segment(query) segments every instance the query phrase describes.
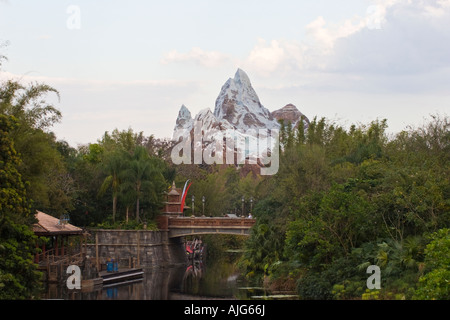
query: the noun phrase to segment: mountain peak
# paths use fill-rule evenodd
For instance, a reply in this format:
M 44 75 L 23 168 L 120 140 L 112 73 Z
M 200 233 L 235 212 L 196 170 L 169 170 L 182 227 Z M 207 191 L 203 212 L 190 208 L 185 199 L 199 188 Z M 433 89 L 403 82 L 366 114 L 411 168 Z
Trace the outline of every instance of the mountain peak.
M 186 134 L 192 129 L 194 120 L 193 121 L 191 113 L 187 107 L 183 104 L 180 109 L 176 120 L 176 124 L 174 129 L 173 140 L 178 140 L 180 136 L 182 136 Z
M 298 126 L 299 123 L 303 116 L 303 120 L 305 128 L 307 128 L 309 124 L 309 120 L 304 114 L 300 112 L 296 106 L 290 103 L 278 110 L 272 112 L 272 116 L 276 119 L 279 120 L 283 120 L 283 121 L 286 126 L 289 122 L 294 127 Z
M 191 113 L 185 105 L 181 106 L 176 123 L 173 136 L 173 140 L 177 140 L 181 137 L 193 133 L 194 125 L 198 122 L 202 122 L 202 130 L 205 140 L 209 140 L 215 134 L 217 130 L 235 130 L 243 134 L 251 129 L 255 130 L 264 129 L 279 129 L 281 124 L 276 120 L 282 120 L 286 123 L 290 122 L 293 126 L 297 126 L 302 116 L 306 128 L 310 122 L 292 103 L 272 113 L 262 105 L 254 89 L 246 72 L 238 68 L 233 78 L 229 78 L 222 87 L 220 92 L 216 100 L 214 113 L 208 108 L 201 110 L 193 119 Z
M 249 77 L 242 69 L 238 68 L 233 79 L 231 78 L 223 85 L 216 102 L 214 113 L 216 118 L 226 120 L 234 127 L 239 130 L 245 131 L 249 129 L 257 129 L 262 128 L 271 129 L 279 126 L 268 110 L 261 104 L 258 96 L 252 86 Z
M 248 75 L 241 69 L 239 67 L 235 74 L 234 81 L 236 83 L 240 83 L 243 85 L 250 86 L 251 88 L 251 83 L 249 78 Z
M 187 119 L 192 119 L 192 117 L 191 113 L 187 107 L 183 104 L 180 109 L 179 111 L 178 118 Z
M 206 109 L 202 109 L 197 115 L 196 114 L 195 121 L 201 121 L 205 119 L 206 118 L 215 117 L 209 108 L 204 108 Z

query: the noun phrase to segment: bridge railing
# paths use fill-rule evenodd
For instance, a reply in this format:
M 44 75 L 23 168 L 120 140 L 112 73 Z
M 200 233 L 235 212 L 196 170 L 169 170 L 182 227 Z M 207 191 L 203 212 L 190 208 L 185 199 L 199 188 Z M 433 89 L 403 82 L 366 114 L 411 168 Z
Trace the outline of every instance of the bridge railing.
M 255 224 L 256 220 L 248 218 L 238 218 L 216 217 L 209 218 L 201 217 L 169 217 L 168 222 L 168 228 L 175 227 L 230 227 L 236 227 L 251 228 Z

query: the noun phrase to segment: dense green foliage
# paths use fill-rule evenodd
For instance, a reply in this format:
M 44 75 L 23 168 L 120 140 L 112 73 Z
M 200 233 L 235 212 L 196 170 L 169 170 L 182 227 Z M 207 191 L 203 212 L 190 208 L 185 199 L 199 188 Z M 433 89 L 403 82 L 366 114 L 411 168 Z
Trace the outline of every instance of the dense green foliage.
M 29 299 L 34 297 L 40 287 L 39 284 L 40 276 L 33 261 L 34 248 L 37 238 L 33 233 L 31 226 L 35 218 L 30 209 L 30 202 L 27 196 L 25 185 L 18 170 L 21 162 L 9 133 L 17 127 L 17 120 L 13 117 L 0 114 L 0 299 Z
M 442 229 L 430 236 L 431 241 L 426 247 L 424 251 L 425 257 L 425 273 L 419 279 L 418 289 L 416 290 L 414 298 L 417 299 L 435 299 L 450 300 L 450 287 L 449 283 L 450 279 L 450 231 L 447 227 L 446 229 Z
M 74 209 L 70 213 L 73 223 L 82 226 L 109 228 L 137 228 L 142 227 L 144 223 L 150 225 L 160 210 L 163 198 L 163 192 L 167 190 L 174 178 L 174 171 L 161 155 L 159 147 L 152 143 L 152 137 L 145 138 L 142 133 L 136 133 L 130 129 L 122 131 L 115 129 L 112 133 L 106 132 L 102 138 L 96 143 L 80 146 L 76 149 L 68 147 L 69 152 L 65 152 L 65 160 L 69 173 L 73 180 L 75 190 L 73 196 Z
M 374 121 L 369 126 L 353 127 L 348 130 L 315 118 L 304 134 L 297 134 L 294 130 L 282 132 L 282 151 L 279 174 L 263 181 L 268 187 L 256 196 L 263 199 L 254 209 L 257 222 L 247 246 L 247 251 L 243 260 L 248 276 L 265 277 L 266 281 L 275 283 L 281 279 L 288 280 L 303 299 L 399 298 L 448 299 L 449 237 L 447 229 L 450 224 L 450 138 L 448 118 L 436 117 L 423 127 L 402 132 L 390 138 L 385 134 L 386 121 Z M 381 267 L 381 290 L 366 292 L 367 268 L 370 264 Z

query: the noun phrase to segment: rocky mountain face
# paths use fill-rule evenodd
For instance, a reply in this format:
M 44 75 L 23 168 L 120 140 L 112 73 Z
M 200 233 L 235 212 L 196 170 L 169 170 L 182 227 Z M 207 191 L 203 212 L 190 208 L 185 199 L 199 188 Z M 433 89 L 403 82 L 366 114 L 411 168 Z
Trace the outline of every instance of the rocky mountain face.
M 186 106 L 182 105 L 177 118 L 172 140 L 178 141 L 181 136 L 192 136 L 196 121 L 202 121 L 202 128 L 204 140 L 209 140 L 214 134 L 218 130 L 224 131 L 228 129 L 233 129 L 243 134 L 251 129 L 279 129 L 280 127 L 278 120 L 282 120 L 286 123 L 290 122 L 293 126 L 297 126 L 303 115 L 306 128 L 310 121 L 293 105 L 289 104 L 279 110 L 271 112 L 262 105 L 246 73 L 242 70 L 238 69 L 234 77 L 227 80 L 223 86 L 216 100 L 214 114 L 208 109 L 202 110 L 193 118 Z
M 175 127 L 174 132 L 175 133 L 178 131 L 186 130 L 190 131 L 193 127 L 194 121 L 193 121 L 191 113 L 184 104 L 181 107 L 177 118 Z M 173 140 L 177 140 L 176 138 L 175 135 Z
M 249 129 L 259 129 L 263 128 L 270 129 L 278 128 L 280 126 L 268 110 L 262 105 L 255 91 L 252 86 L 249 78 L 243 70 L 238 69 L 233 79 L 229 78 L 225 84 L 224 84 L 216 101 L 214 113 L 215 117 L 219 119 L 228 121 L 233 127 L 240 131 L 245 131 Z
M 297 127 L 301 119 L 303 119 L 304 123 L 304 127 L 307 128 L 309 124 L 309 119 L 302 113 L 297 109 L 297 107 L 292 104 L 289 104 L 284 107 L 271 113 L 272 117 L 273 117 L 278 120 L 283 120 L 284 124 L 287 125 L 290 123 L 294 128 Z

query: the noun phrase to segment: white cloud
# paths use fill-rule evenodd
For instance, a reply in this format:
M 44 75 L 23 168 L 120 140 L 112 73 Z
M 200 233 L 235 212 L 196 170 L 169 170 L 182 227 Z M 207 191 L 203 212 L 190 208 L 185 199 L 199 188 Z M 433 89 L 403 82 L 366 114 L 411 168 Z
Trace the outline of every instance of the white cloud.
M 376 1 L 368 8 L 365 16 L 354 16 L 339 23 L 332 23 L 321 17 L 315 19 L 305 27 L 307 37 L 303 41 L 280 39 L 268 41 L 260 38 L 241 66 L 260 77 L 268 79 L 277 78 L 271 82 L 276 86 L 302 86 L 309 85 L 328 90 L 369 91 L 373 92 L 382 91 L 422 92 L 436 90 L 442 92 L 446 83 L 450 77 L 450 0 L 428 1 L 388 0 L 390 1 Z
M 193 63 L 210 68 L 217 68 L 226 65 L 238 65 L 250 72 L 263 78 L 270 78 L 276 76 L 292 79 L 304 79 L 317 72 L 334 73 L 363 73 L 365 77 L 369 74 L 406 74 L 449 66 L 450 50 L 450 0 L 423 0 L 419 1 L 403 0 L 373 0 L 373 4 L 369 6 L 363 15 L 354 15 L 340 22 L 327 21 L 324 17 L 319 16 L 304 27 L 306 37 L 302 39 L 272 39 L 258 38 L 254 46 L 244 58 L 233 57 L 220 51 L 209 51 L 196 47 L 185 53 L 174 50 L 166 53 L 160 62 L 164 64 L 175 63 Z
M 260 38 L 255 46 L 252 50 L 244 63 L 249 69 L 254 70 L 261 74 L 269 75 L 275 71 L 280 68 L 280 64 L 284 62 L 288 58 L 287 54 L 289 52 L 286 47 L 286 43 L 281 43 L 283 41 L 273 40 L 269 43 L 265 40 Z
M 354 19 L 348 19 L 343 22 L 339 24 L 331 24 L 326 22 L 322 16 L 319 16 L 318 18 L 306 26 L 307 34 L 312 37 L 312 44 L 318 46 L 323 50 L 324 54 L 330 54 L 333 48 L 335 43 L 338 39 L 347 37 L 362 29 L 362 28 L 366 26 L 366 19 L 363 19 L 355 17 Z
M 47 34 L 43 34 L 38 36 L 35 38 L 38 40 L 49 40 L 53 38 L 52 35 Z
M 298 71 L 313 70 L 322 70 L 326 68 L 325 62 L 324 58 L 333 54 L 333 49 L 335 44 L 338 39 L 347 37 L 361 29 L 364 25 L 363 21 L 354 20 L 347 20 L 343 23 L 339 25 L 330 24 L 325 21 L 323 17 L 319 17 L 306 26 L 307 39 L 303 41 L 289 41 L 284 39 L 268 41 L 262 38 L 258 39 L 257 43 L 246 58 L 241 64 L 250 71 L 264 77 L 271 77 L 275 73 L 286 75 L 290 73 L 297 73 Z
M 216 67 L 230 61 L 231 57 L 223 53 L 216 51 L 206 51 L 198 47 L 194 47 L 187 53 L 181 53 L 176 50 L 173 50 L 165 54 L 161 62 L 164 64 L 184 62 L 193 63 L 206 67 Z

